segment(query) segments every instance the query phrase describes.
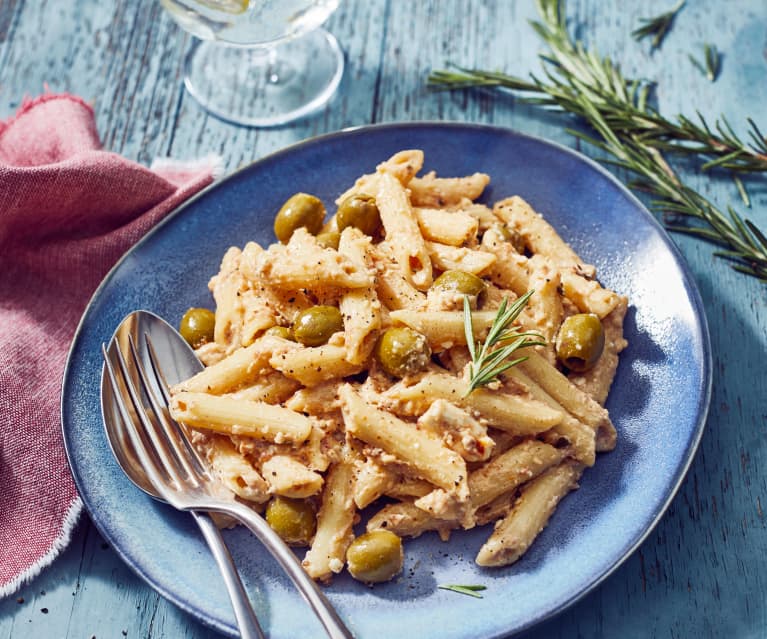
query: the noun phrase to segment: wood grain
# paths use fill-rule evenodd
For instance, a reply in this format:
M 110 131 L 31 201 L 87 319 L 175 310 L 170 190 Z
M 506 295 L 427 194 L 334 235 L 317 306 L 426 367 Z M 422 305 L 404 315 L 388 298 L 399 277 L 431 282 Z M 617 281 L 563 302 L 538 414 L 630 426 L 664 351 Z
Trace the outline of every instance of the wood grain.
M 564 128 L 571 119 L 518 103 L 509 96 L 482 92 L 433 93 L 424 88 L 427 72 L 451 61 L 467 66 L 506 69 L 521 74 L 538 69 L 539 41 L 526 22 L 536 17 L 533 0 L 346 1 L 327 24 L 346 50 L 347 68 L 340 90 L 327 111 L 292 126 L 262 131 L 228 125 L 207 115 L 181 88 L 181 69 L 191 40 L 177 28 L 154 1 L 107 3 L 94 0 L 0 0 L 0 118 L 12 115 L 24 97 L 44 90 L 74 92 L 93 102 L 105 147 L 146 164 L 159 155 L 190 159 L 209 153 L 221 154 L 229 170 L 302 139 L 344 127 L 383 121 L 435 119 L 495 123 L 577 147 Z M 767 635 L 767 393 L 767 289 L 712 258 L 712 247 L 688 238 L 674 237 L 700 286 L 711 330 L 715 375 L 711 410 L 700 450 L 670 509 L 639 549 L 603 584 L 566 612 L 526 633 L 526 637 L 638 638 L 719 637 L 755 638 Z M 723 113 L 739 131 L 750 114 L 767 130 L 767 6 L 763 0 L 689 0 L 659 52 L 628 37 L 640 19 L 667 9 L 667 1 L 629 2 L 618 0 L 570 0 L 567 13 L 580 38 L 621 63 L 626 74 L 658 80 L 657 103 L 662 112 L 692 114 L 697 107 L 711 120 Z M 129 570 L 84 517 L 70 546 L 50 568 L 14 595 L 0 602 L 0 638 L 203 638 L 212 633 L 156 594 Z M 712 84 L 689 64 L 688 53 L 699 55 L 705 42 L 713 42 L 724 55 L 720 79 Z M 695 185 L 722 205 L 732 201 L 743 210 L 731 179 L 696 175 L 686 171 Z M 753 204 L 747 215 L 767 227 L 767 181 L 757 178 L 747 181 Z

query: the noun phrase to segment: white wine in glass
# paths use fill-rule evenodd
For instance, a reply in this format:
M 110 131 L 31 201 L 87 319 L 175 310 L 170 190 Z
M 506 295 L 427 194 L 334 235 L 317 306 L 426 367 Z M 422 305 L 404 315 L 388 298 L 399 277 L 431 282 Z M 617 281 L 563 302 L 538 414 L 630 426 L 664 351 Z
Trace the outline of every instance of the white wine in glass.
M 164 7 L 181 27 L 200 40 L 188 56 L 185 67 L 185 84 L 189 92 L 211 113 L 226 120 L 241 124 L 264 127 L 281 125 L 302 117 L 322 107 L 334 94 L 341 80 L 344 64 L 343 53 L 336 39 L 320 27 L 338 6 L 340 0 L 159 0 Z

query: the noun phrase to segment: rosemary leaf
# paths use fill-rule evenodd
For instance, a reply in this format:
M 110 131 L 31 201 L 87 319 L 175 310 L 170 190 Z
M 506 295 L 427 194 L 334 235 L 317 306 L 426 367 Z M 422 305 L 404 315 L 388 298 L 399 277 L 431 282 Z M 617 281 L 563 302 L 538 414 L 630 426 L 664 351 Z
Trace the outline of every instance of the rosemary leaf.
M 653 50 L 659 48 L 663 40 L 671 28 L 677 14 L 685 4 L 685 0 L 680 0 L 674 8 L 664 13 L 652 18 L 640 19 L 643 25 L 632 32 L 633 37 L 638 41 L 644 38 L 653 36 L 651 47 Z
M 483 585 L 468 585 L 446 584 L 440 584 L 438 588 L 478 598 L 482 598 L 482 595 L 478 594 L 479 592 L 487 589 L 487 587 Z
M 704 47 L 704 52 L 708 79 L 713 82 L 717 79 L 721 64 L 721 57 L 715 45 L 706 44 Z
M 502 373 L 526 359 L 525 357 L 508 360 L 520 348 L 545 344 L 544 338 L 539 334 L 531 332 L 521 332 L 512 324 L 521 312 L 534 292 L 532 289 L 509 305 L 506 297 L 502 301 L 484 342 L 480 344 L 474 340 L 471 310 L 468 296 L 464 296 L 463 308 L 464 314 L 464 331 L 471 359 L 469 385 L 465 395 L 467 396 L 475 389 L 497 380 Z
M 751 208 L 751 202 L 747 191 L 741 179 L 737 175 L 733 174 L 733 179 L 744 204 L 747 208 Z
M 721 57 L 715 45 L 704 44 L 704 63 L 702 63 L 691 55 L 688 55 L 690 61 L 710 82 L 714 82 L 717 78 L 719 74 L 721 63 Z

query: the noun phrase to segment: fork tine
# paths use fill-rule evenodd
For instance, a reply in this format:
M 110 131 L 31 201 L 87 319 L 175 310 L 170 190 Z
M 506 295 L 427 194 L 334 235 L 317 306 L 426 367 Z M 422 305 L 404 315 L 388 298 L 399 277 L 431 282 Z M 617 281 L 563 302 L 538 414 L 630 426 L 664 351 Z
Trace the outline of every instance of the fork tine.
M 144 442 L 125 401 L 118 381 L 117 374 L 111 360 L 106 345 L 102 343 L 102 352 L 108 377 L 113 394 L 113 398 L 118 407 L 123 426 L 144 470 L 147 477 L 159 495 L 168 501 L 168 491 L 164 480 L 158 470 L 157 462 L 153 458 Z M 142 411 L 141 406 L 137 408 L 132 396 L 134 390 L 127 374 L 127 366 L 118 346 L 113 342 L 115 352 L 123 383 L 131 396 L 131 400 L 134 404 L 134 408 L 137 414 L 141 415 Z
M 139 417 L 153 444 L 154 448 L 166 471 L 180 488 L 188 481 L 197 486 L 200 482 L 198 476 L 191 467 L 185 456 L 179 452 L 178 444 L 170 430 L 168 422 L 169 420 L 160 406 L 152 389 L 132 336 L 128 335 L 129 349 L 139 382 L 144 394 L 149 399 L 150 407 L 141 405 L 142 410 Z M 150 419 L 149 414 L 150 408 L 155 420 Z
M 190 474 L 195 472 L 207 478 L 209 477 L 209 472 L 206 464 L 189 440 L 188 432 L 183 425 L 175 421 L 169 414 L 170 395 L 168 385 L 159 363 L 155 349 L 149 334 L 145 333 L 144 336 L 151 367 L 161 391 L 165 405 L 165 410 L 154 404 L 154 394 L 152 393 L 153 408 L 157 414 L 162 413 L 163 426 L 175 445 L 176 451 Z M 194 466 L 194 470 L 188 467 L 188 463 Z M 183 452 L 178 449 L 179 445 L 183 447 Z

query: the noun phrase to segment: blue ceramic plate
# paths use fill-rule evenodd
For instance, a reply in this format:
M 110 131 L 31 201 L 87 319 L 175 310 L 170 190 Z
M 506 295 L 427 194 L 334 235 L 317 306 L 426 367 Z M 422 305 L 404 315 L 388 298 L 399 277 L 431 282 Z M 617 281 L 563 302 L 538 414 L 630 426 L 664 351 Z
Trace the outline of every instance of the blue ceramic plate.
M 445 176 L 483 171 L 493 178 L 483 200 L 489 203 L 512 194 L 522 194 L 587 261 L 596 265 L 602 283 L 630 297 L 631 305 L 625 327 L 630 345 L 623 355 L 607 406 L 620 434 L 616 450 L 598 457 L 596 466 L 585 473 L 579 490 L 564 499 L 550 523 L 523 559 L 505 569 L 488 570 L 477 568 L 473 560 L 490 528 L 456 533 L 447 544 L 430 534 L 405 542 L 406 562 L 402 578 L 370 589 L 340 574 L 327 589 L 328 596 L 359 638 L 403 636 L 440 639 L 497 638 L 528 627 L 565 608 L 605 579 L 643 540 L 662 515 L 686 472 L 701 435 L 709 400 L 711 372 L 709 339 L 699 294 L 675 247 L 649 213 L 618 181 L 594 163 L 568 149 L 504 129 L 459 124 L 431 123 L 373 126 L 332 134 L 298 144 L 257 162 L 209 188 L 181 208 L 126 255 L 105 280 L 90 303 L 73 344 L 63 389 L 63 427 L 70 463 L 80 494 L 98 529 L 127 563 L 158 591 L 195 617 L 227 634 L 235 634 L 234 619 L 219 574 L 191 518 L 150 499 L 133 486 L 118 467 L 108 447 L 100 417 L 101 343 L 107 341 L 123 316 L 138 307 L 151 310 L 175 323 L 189 306 L 212 305 L 206 286 L 228 246 L 272 242 L 272 217 L 281 204 L 297 190 L 314 193 L 329 203 L 359 176 L 399 149 L 423 148 L 427 167 Z M 245 530 L 236 530 L 225 533 L 265 630 L 272 638 L 323 637 L 321 627 L 274 563 Z M 438 589 L 438 583 L 485 584 L 484 599 L 475 599 Z

